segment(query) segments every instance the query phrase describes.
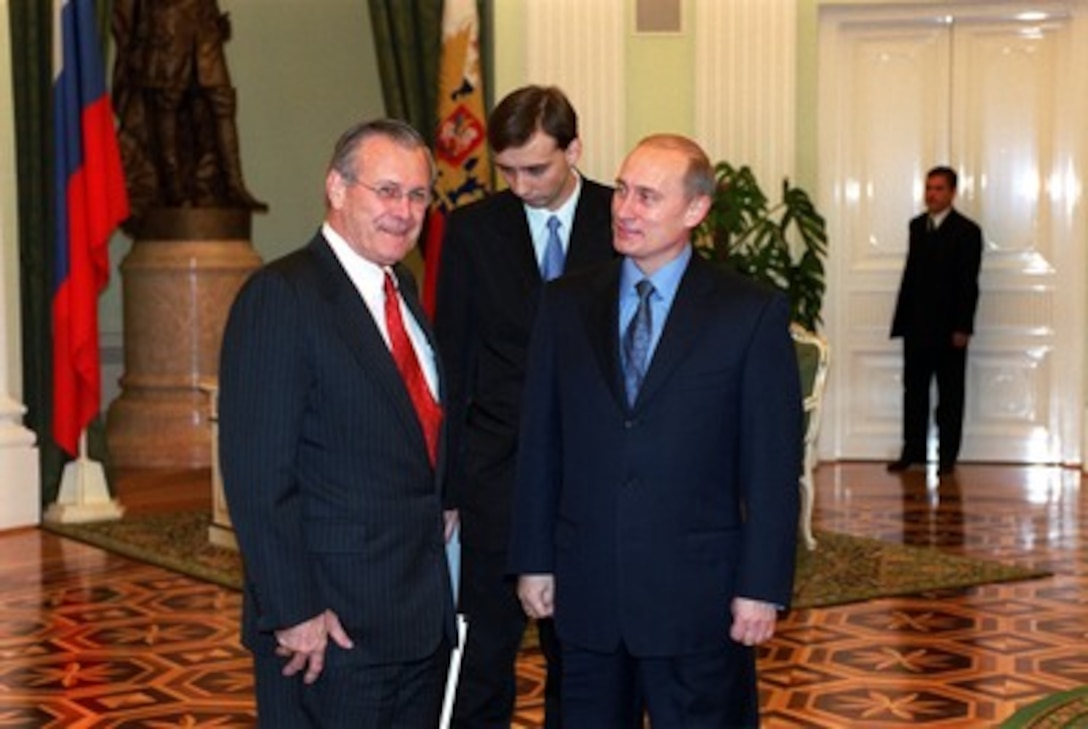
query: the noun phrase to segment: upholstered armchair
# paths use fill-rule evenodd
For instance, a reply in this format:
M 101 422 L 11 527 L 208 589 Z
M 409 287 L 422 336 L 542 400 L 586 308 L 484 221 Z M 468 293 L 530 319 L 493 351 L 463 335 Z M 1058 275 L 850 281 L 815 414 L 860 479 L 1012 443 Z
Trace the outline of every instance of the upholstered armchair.
M 801 381 L 804 417 L 803 430 L 803 459 L 799 485 L 801 501 L 799 528 L 802 540 L 810 551 L 817 546 L 811 527 L 814 499 L 814 488 L 813 473 L 817 460 L 816 444 L 820 422 L 820 408 L 826 383 L 829 360 L 829 349 L 826 340 L 821 336 L 795 323 L 789 328 L 795 344 Z

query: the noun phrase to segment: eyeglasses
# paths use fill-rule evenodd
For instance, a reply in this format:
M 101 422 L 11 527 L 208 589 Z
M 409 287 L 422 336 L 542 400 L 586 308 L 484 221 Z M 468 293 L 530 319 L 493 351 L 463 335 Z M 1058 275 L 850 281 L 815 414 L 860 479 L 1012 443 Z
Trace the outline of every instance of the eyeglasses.
M 351 182 L 367 189 L 374 193 L 381 202 L 392 204 L 401 202 L 406 196 L 411 205 L 422 206 L 428 206 L 432 199 L 431 190 L 419 188 L 406 191 L 398 185 L 391 183 L 383 183 L 376 185 L 371 185 L 359 180 L 348 180 Z

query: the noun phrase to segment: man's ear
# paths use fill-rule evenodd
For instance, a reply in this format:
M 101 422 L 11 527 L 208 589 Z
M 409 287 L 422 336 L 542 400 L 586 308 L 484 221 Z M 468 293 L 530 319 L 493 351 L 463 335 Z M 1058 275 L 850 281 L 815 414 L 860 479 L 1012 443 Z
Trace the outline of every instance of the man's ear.
M 337 210 L 341 208 L 347 191 L 348 183 L 341 174 L 334 169 L 330 169 L 327 174 L 325 184 L 326 194 L 330 207 Z
M 698 195 L 690 201 L 684 216 L 685 227 L 693 229 L 700 224 L 709 212 L 712 202 L 710 197 L 706 195 Z
M 570 167 L 576 167 L 582 152 L 582 147 L 580 138 L 575 137 L 568 145 L 564 152 L 565 159 Z

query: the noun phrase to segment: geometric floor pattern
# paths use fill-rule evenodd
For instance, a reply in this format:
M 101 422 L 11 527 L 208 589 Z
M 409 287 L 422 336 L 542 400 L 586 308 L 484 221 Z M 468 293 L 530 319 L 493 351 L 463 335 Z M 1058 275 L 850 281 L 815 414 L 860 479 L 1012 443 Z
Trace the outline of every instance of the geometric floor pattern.
M 1047 695 L 1088 684 L 1088 507 L 1078 471 L 1056 468 L 967 465 L 941 483 L 930 470 L 891 476 L 878 464 L 825 464 L 817 470 L 817 527 L 1010 562 L 1054 572 L 1051 578 L 864 602 L 828 608 L 793 611 L 781 621 L 776 637 L 761 650 L 759 665 L 763 726 L 839 729 L 846 727 L 993 727 L 1024 706 Z M 250 657 L 237 641 L 240 594 L 33 529 L 0 533 L 0 728 L 99 728 L 254 727 Z M 543 662 L 539 654 L 529 651 L 518 661 L 519 701 L 514 726 L 524 729 L 541 726 Z
M 991 585 L 823 609 L 794 611 L 780 625 L 775 639 L 761 652 L 760 671 L 764 725 L 770 727 L 994 727 L 1024 705 L 1053 693 L 1088 684 L 1088 549 L 1082 536 L 1088 533 L 1088 511 L 1079 471 L 1059 468 L 961 467 L 953 477 L 939 480 L 932 471 L 915 470 L 899 476 L 883 474 L 871 464 L 842 464 L 826 469 L 820 485 L 818 523 L 822 528 L 1050 570 L 1055 576 L 1038 580 Z
M 237 620 L 240 594 L 39 532 L 28 530 L 2 536 L 0 576 L 0 727 L 96 727 L 249 727 L 254 725 L 251 666 L 247 652 L 239 645 Z

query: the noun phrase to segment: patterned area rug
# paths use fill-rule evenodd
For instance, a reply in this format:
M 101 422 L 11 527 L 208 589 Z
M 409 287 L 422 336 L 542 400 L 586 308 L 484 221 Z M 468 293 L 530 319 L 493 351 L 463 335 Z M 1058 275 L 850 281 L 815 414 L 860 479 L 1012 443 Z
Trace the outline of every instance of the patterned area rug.
M 957 556 L 936 549 L 908 546 L 840 533 L 816 531 L 818 546 L 813 552 L 799 547 L 794 589 L 794 607 L 824 607 L 882 597 L 915 594 L 937 590 L 969 587 L 981 584 L 1038 578 L 1049 575 L 1047 571 L 1030 569 L 994 561 Z
M 821 607 L 882 597 L 1041 577 L 1049 573 L 996 562 L 950 555 L 935 549 L 904 546 L 846 534 L 817 531 L 817 550 L 799 549 L 793 604 L 794 608 Z M 208 544 L 209 513 L 201 511 L 149 516 L 127 517 L 117 521 L 86 524 L 44 524 L 45 529 L 124 555 L 235 589 L 241 586 L 241 561 L 237 552 Z
M 1068 691 L 1051 695 L 1020 710 L 1000 725 L 1000 729 L 1068 729 L 1078 727 L 1088 727 L 1088 687 L 1082 687 Z

